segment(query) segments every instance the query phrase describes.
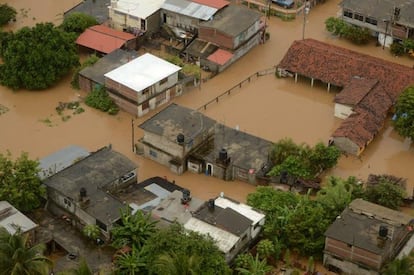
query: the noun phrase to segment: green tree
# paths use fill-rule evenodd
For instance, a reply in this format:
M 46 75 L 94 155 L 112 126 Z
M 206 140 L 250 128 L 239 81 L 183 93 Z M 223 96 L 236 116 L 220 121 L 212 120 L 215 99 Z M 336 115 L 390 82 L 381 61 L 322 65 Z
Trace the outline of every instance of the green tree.
M 78 34 L 82 33 L 88 28 L 95 25 L 98 25 L 99 23 L 93 16 L 83 13 L 77 12 L 73 12 L 65 17 L 61 25 L 59 26 L 66 32 L 74 32 Z
M 1 4 L 0 7 L 0 27 L 6 25 L 11 21 L 16 19 L 17 12 L 16 11 L 13 7 L 9 6 L 6 2 L 6 4 Z
M 74 268 L 57 273 L 60 275 L 92 275 L 94 274 L 90 268 L 88 264 L 84 258 L 82 258 L 79 263 L 77 267 L 78 268 Z
M 335 146 L 327 146 L 320 142 L 319 141 L 310 151 L 309 157 L 309 161 L 311 168 L 312 173 L 315 175 L 325 170 L 332 168 L 337 164 L 338 160 L 341 155 L 341 151 Z
M 6 200 L 19 210 L 24 212 L 28 212 L 39 207 L 41 203 L 41 197 L 45 195 L 45 190 L 41 183 L 40 179 L 38 175 L 39 170 L 38 165 L 39 165 L 38 161 L 30 160 L 27 153 L 22 153 L 16 160 L 12 161 L 10 151 L 6 155 L 0 154 L 0 200 Z
M 267 263 L 266 259 L 261 260 L 260 261 L 258 253 L 254 258 L 250 253 L 250 257 L 248 259 L 248 263 L 246 268 L 242 267 L 235 268 L 237 272 L 238 270 L 238 274 L 249 275 L 265 275 L 269 273 L 272 269 L 272 267 Z
M 133 247 L 131 252 L 127 253 L 123 253 L 115 258 L 115 274 L 124 275 L 146 274 L 147 268 L 147 264 L 145 255 L 143 250 L 140 250 L 135 247 Z
M 31 90 L 36 90 L 45 89 L 53 85 L 71 70 L 79 64 L 79 59 L 74 41 L 76 37 L 57 28 L 51 23 L 38 23 L 34 28 L 24 27 L 12 35 L 8 38 L 6 47 L 2 53 L 3 64 L 0 67 L 0 83 L 15 90 L 23 88 Z
M 333 34 L 347 39 L 356 44 L 366 44 L 371 38 L 371 33 L 369 29 L 357 26 L 351 25 L 347 23 L 342 19 L 334 17 L 329 17 L 325 22 L 326 29 Z
M 95 87 L 87 96 L 85 100 L 85 103 L 89 106 L 100 110 L 104 112 L 108 112 L 109 114 L 114 115 L 118 113 L 119 109 L 118 107 L 110 97 L 105 88 L 106 87 Z
M 279 175 L 283 172 L 287 172 L 290 175 L 296 178 L 306 179 L 310 179 L 313 178 L 313 174 L 311 172 L 309 168 L 309 164 L 306 158 L 300 156 L 290 155 L 280 164 L 277 165 L 272 168 L 268 174 L 270 176 L 275 176 Z
M 257 245 L 257 253 L 261 259 L 266 259 L 270 257 L 275 253 L 275 249 L 274 245 L 272 241 L 267 239 L 263 239 L 262 241 L 261 239 Z
M 326 29 L 331 33 L 340 37 L 345 35 L 346 33 L 347 27 L 347 23 L 341 19 L 336 17 L 329 17 L 325 22 Z
M 29 248 L 28 241 L 28 235 L 21 235 L 19 231 L 14 234 L 10 234 L 4 227 L 0 227 L 0 274 L 15 275 L 29 274 L 34 275 L 47 275 L 52 264 L 50 260 L 43 255 L 44 246 L 40 244 Z
M 89 224 L 85 226 L 84 227 L 82 230 L 83 234 L 90 239 L 94 241 L 95 241 L 100 237 L 101 231 L 98 225 L 94 224 Z
M 176 253 L 183 253 L 194 256 L 194 261 L 200 261 L 199 268 L 202 272 L 202 274 L 229 274 L 230 270 L 225 260 L 223 253 L 219 250 L 214 241 L 210 236 L 202 235 L 196 232 L 190 231 L 186 231 L 180 224 L 174 224 L 166 228 L 160 230 L 151 236 L 151 237 L 146 243 L 143 248 L 147 257 L 147 266 L 151 274 L 163 274 L 163 270 L 159 266 L 154 264 L 158 261 L 160 255 Z
M 288 138 L 284 138 L 273 144 L 270 154 L 270 158 L 271 162 L 275 165 L 280 164 L 284 162 L 288 156 L 293 155 L 297 155 L 300 153 L 301 149 L 298 145 L 294 143 L 292 139 Z
M 405 89 L 398 98 L 397 102 L 395 106 L 395 116 L 394 125 L 395 129 L 401 136 L 409 138 L 414 141 L 414 85 Z
M 397 258 L 385 266 L 384 270 L 380 273 L 383 275 L 409 275 L 414 274 L 414 261 L 411 256 L 406 256 L 400 259 Z
M 111 232 L 112 236 L 112 246 L 119 249 L 125 246 L 136 247 L 140 250 L 145 243 L 156 231 L 156 222 L 151 220 L 150 214 L 145 214 L 139 210 L 132 214 L 130 209 L 126 208 L 125 210 L 121 210 L 121 225 L 115 225 Z
M 389 208 L 397 210 L 401 206 L 406 195 L 405 191 L 399 186 L 384 179 L 376 185 L 369 186 L 366 188 L 365 195 L 366 200 Z
M 159 255 L 154 264 L 159 271 L 158 274 L 161 275 L 193 275 L 204 274 L 200 268 L 201 260 L 198 255 L 189 255 L 182 252 L 177 252 L 171 251 L 165 254 Z

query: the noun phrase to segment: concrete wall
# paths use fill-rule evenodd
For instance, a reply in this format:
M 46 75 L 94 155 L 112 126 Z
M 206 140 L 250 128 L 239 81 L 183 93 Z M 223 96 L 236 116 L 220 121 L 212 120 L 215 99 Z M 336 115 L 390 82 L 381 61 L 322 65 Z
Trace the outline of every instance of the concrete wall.
M 150 32 L 155 32 L 159 30 L 160 24 L 160 11 L 156 11 L 156 12 L 145 19 L 140 18 L 113 10 L 111 5 L 108 10 L 109 16 L 110 26 L 117 30 L 123 30 L 129 28 Z M 144 20 L 145 23 L 142 23 L 142 20 Z
M 236 48 L 238 47 L 246 41 L 248 40 L 259 31 L 260 25 L 260 20 L 258 20 L 251 26 L 246 30 L 241 33 L 235 37 L 233 47 Z
M 345 137 L 333 137 L 333 141 L 335 146 L 336 146 L 342 151 L 352 155 L 356 155 L 356 156 L 360 155 L 365 148 L 363 147 L 360 148 L 360 147 L 349 139 Z
M 52 188 L 48 187 L 47 188 L 47 195 L 48 199 L 54 202 L 55 204 L 64 209 L 68 212 L 73 214 L 75 213 L 76 201 L 75 201 L 72 199 L 63 195 L 59 192 Z
M 118 96 L 108 91 L 108 94 L 114 101 L 119 108 L 135 116 L 136 116 L 138 111 L 138 107 L 137 105 Z
M 367 267 L 374 270 L 380 270 L 381 266 L 382 266 L 383 260 L 382 256 L 371 252 L 348 244 L 340 241 L 329 238 L 326 238 L 325 245 L 325 254 L 333 254 L 344 262 L 348 261 L 351 262 L 358 263 L 362 266 Z
M 347 105 L 338 103 L 335 103 L 335 107 L 334 112 L 335 117 L 337 117 L 341 119 L 345 119 L 350 116 L 353 112 L 353 110 L 352 106 Z
M 144 131 L 143 142 L 146 143 L 150 144 L 157 149 L 164 152 L 173 157 L 180 158 L 180 159 L 184 158 L 185 154 L 185 150 L 183 146 L 174 141 L 174 142 L 169 139 L 169 138 L 146 131 Z
M 93 88 L 95 84 L 93 81 L 79 74 L 79 81 L 78 79 L 79 86 L 82 91 L 88 92 L 92 91 Z
M 234 37 L 232 37 L 215 29 L 206 27 L 200 26 L 199 31 L 199 38 L 203 40 L 211 42 L 218 45 L 219 47 L 224 48 L 230 50 L 234 49 Z
M 331 266 L 335 267 L 341 270 L 343 272 L 340 274 L 353 275 L 357 274 L 360 275 L 375 275 L 380 274 L 376 271 L 367 269 L 363 267 L 353 263 L 347 261 L 343 261 L 328 254 L 324 254 L 323 263 L 324 261 L 324 266 L 328 267 Z
M 177 27 L 193 33 L 196 33 L 198 29 L 199 21 L 198 19 L 183 15 L 179 14 L 169 11 L 165 10 L 161 10 L 161 18 L 162 24 L 166 24 L 173 27 Z

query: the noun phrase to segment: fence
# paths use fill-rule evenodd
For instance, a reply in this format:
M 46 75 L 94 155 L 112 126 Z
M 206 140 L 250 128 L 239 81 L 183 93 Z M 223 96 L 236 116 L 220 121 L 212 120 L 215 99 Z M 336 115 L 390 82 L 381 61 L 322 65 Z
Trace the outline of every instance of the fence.
M 219 95 L 213 99 L 207 102 L 198 108 L 196 109 L 199 111 L 204 109 L 205 111 L 207 108 L 207 106 L 213 103 L 218 103 L 220 98 L 226 95 L 231 95 L 232 92 L 241 88 L 244 84 L 249 83 L 253 80 L 254 80 L 260 77 L 260 76 L 264 76 L 270 74 L 275 74 L 276 70 L 276 66 L 263 70 L 257 72 L 252 74 L 229 89 Z

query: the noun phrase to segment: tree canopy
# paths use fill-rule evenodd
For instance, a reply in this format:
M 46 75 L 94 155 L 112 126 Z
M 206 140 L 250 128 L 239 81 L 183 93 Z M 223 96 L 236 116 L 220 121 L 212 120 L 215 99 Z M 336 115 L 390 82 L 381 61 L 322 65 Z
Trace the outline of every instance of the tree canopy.
M 15 8 L 14 8 L 10 6 L 6 3 L 7 4 L 1 4 L 0 7 L 0 27 L 6 25 L 11 21 L 16 19 L 17 12 L 16 12 Z
M 74 34 L 65 32 L 60 29 L 55 27 L 52 23 L 40 23 L 33 27 L 24 27 L 16 32 L 1 36 L 2 54 L 3 63 L 0 67 L 0 83 L 15 90 L 23 88 L 23 89 L 36 90 L 45 89 L 53 85 L 73 68 L 79 65 L 79 59 L 74 41 L 76 37 Z
M 390 182 L 385 178 L 375 185 L 367 186 L 365 193 L 365 197 L 368 201 L 393 209 L 397 210 L 401 206 L 406 195 L 404 189 L 394 183 Z
M 28 212 L 39 207 L 41 202 L 41 197 L 45 195 L 45 190 L 41 183 L 39 176 L 38 178 L 39 165 L 38 161 L 30 160 L 27 153 L 22 153 L 14 162 L 10 153 L 9 152 L 5 155 L 0 153 L 0 200 L 6 200 L 19 210 L 24 212 Z
M 99 23 L 93 16 L 83 13 L 78 12 L 74 12 L 67 15 L 60 26 L 65 32 L 73 32 L 79 34 L 83 32 L 88 28 L 95 25 L 98 25 Z
M 394 126 L 396 131 L 402 136 L 414 140 L 414 85 L 406 89 L 399 97 L 395 106 Z

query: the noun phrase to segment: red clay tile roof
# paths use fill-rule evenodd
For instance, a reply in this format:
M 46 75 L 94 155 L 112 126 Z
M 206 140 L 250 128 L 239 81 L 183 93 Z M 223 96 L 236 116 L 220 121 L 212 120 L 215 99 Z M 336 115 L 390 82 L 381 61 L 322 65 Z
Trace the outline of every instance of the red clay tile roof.
M 210 7 L 218 9 L 220 9 L 230 4 L 230 2 L 223 0 L 190 0 L 193 2 L 204 5 Z
M 346 137 L 361 147 L 365 146 L 378 132 L 381 128 L 389 110 L 400 94 L 404 89 L 410 85 L 414 84 L 414 70 L 411 68 L 366 55 L 311 39 L 307 39 L 299 41 L 295 41 L 279 64 L 278 68 L 336 85 L 336 86 L 350 88 L 346 85 L 356 85 L 351 80 L 356 77 L 366 79 L 369 83 L 376 79 L 378 83 L 372 87 L 368 93 L 366 91 L 372 83 L 359 84 L 365 86 L 355 90 L 355 95 L 342 95 L 347 102 L 350 101 L 358 102 L 354 114 L 347 118 L 333 134 L 333 137 Z M 337 96 L 341 99 L 341 93 Z M 346 93 L 351 92 L 344 89 Z
M 226 51 L 222 49 L 219 49 L 217 50 L 207 58 L 208 60 L 220 65 L 223 65 L 227 63 L 233 56 L 234 55 L 230 52 Z
M 373 80 L 362 78 L 357 77 L 353 77 L 347 85 L 343 88 L 341 92 L 336 95 L 334 101 L 337 103 L 349 105 L 355 105 L 359 103 L 371 90 L 378 82 L 377 80 Z
M 107 27 L 103 25 L 97 25 L 91 27 L 87 29 L 80 35 L 76 41 L 77 44 L 106 54 L 111 52 L 116 49 L 120 48 L 128 41 L 135 38 L 135 36 L 131 34 L 120 31 Z

